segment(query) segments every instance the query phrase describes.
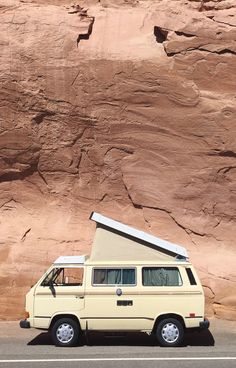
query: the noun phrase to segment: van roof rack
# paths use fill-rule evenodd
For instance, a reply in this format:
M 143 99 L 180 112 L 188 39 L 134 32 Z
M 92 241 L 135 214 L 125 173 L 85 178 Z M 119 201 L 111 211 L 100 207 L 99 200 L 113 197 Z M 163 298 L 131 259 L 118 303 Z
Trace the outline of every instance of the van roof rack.
M 95 212 L 92 212 L 89 218 L 99 224 L 127 235 L 132 237 L 146 242 L 159 248 L 167 251 L 179 256 L 178 258 L 186 259 L 188 256 L 187 250 L 185 248 L 178 245 L 162 239 L 131 227 Z
M 54 264 L 84 264 L 86 260 L 86 255 L 83 255 L 79 256 L 61 256 L 57 258 L 54 262 Z

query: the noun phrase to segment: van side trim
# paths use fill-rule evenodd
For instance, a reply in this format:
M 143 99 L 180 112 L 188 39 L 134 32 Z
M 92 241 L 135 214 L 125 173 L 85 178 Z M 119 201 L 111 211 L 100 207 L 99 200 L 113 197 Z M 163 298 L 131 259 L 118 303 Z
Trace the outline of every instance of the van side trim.
M 96 320 L 108 320 L 110 319 L 115 320 L 113 319 L 118 320 L 125 320 L 123 319 L 132 320 L 130 319 L 134 320 L 138 319 L 136 320 L 144 319 L 153 321 L 154 319 L 155 318 L 143 317 L 80 317 L 81 320 L 87 319 Z
M 188 316 L 184 318 L 189 319 L 193 319 L 196 318 L 194 319 L 199 318 L 203 318 L 203 316 L 198 316 L 190 317 Z
M 46 318 L 50 319 L 52 317 L 48 316 L 34 316 L 34 318 Z
M 147 290 L 140 292 L 133 291 L 129 290 L 131 291 L 123 291 L 123 296 L 135 295 L 139 296 L 138 295 L 142 296 L 143 295 L 191 295 L 200 295 L 203 293 L 200 291 L 181 291 L 177 290 L 169 291 L 147 291 Z M 88 296 L 95 295 L 101 295 L 101 292 L 97 291 L 86 291 L 85 294 L 85 296 L 90 295 Z M 103 295 L 115 295 L 115 291 L 110 291 L 104 290 L 103 293 Z

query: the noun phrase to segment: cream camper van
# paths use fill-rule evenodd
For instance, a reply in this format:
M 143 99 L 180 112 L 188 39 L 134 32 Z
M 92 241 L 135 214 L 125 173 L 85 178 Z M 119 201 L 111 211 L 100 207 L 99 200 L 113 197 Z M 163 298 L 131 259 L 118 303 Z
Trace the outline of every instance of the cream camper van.
M 201 284 L 194 268 L 188 260 L 188 256 L 185 248 L 179 246 L 130 227 L 96 213 L 92 213 L 90 219 L 95 221 L 97 225 L 92 250 L 90 257 L 86 256 L 60 256 L 49 269 L 31 289 L 26 296 L 26 319 L 20 322 L 21 328 L 28 328 L 32 327 L 51 331 L 53 342 L 59 346 L 71 346 L 75 345 L 82 333 L 90 331 L 118 332 L 141 331 L 155 334 L 161 346 L 177 346 L 181 344 L 185 331 L 194 328 L 201 329 L 209 327 L 209 323 L 204 317 L 204 294 Z

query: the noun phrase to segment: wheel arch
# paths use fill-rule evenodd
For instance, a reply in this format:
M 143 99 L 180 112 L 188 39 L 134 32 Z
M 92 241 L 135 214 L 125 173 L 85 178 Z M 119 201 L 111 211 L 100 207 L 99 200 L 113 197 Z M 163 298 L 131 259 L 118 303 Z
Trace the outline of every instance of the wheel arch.
M 174 313 L 164 313 L 166 314 L 162 314 L 156 317 L 153 327 L 152 333 L 156 333 L 155 332 L 159 323 L 163 320 L 169 318 L 173 318 L 179 321 L 182 325 L 184 329 L 186 328 L 185 324 L 184 319 L 181 315 Z
M 54 324 L 59 320 L 63 318 L 68 318 L 73 319 L 76 323 L 77 321 L 78 327 L 79 325 L 79 329 L 81 332 L 81 327 L 79 319 L 75 314 L 69 313 L 62 313 L 54 315 L 51 321 L 49 326 L 49 330 L 51 330 Z

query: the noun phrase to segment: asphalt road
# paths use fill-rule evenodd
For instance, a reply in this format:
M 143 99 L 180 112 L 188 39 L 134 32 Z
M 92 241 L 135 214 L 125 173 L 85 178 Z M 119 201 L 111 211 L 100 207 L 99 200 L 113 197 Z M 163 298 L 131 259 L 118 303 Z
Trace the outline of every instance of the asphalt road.
M 13 368 L 29 367 L 36 368 L 60 368 L 64 367 L 73 368 L 77 367 L 84 368 L 109 368 L 107 367 L 118 368 L 128 367 L 135 368 L 149 368 L 153 367 L 164 368 L 206 368 L 236 368 L 236 322 L 216 320 L 212 320 L 210 331 L 199 333 L 188 334 L 185 339 L 184 346 L 179 348 L 162 348 L 157 344 L 155 339 L 145 334 L 131 334 L 121 337 L 110 337 L 99 334 L 90 334 L 87 341 L 84 339 L 78 347 L 68 348 L 63 348 L 55 347 L 52 343 L 50 337 L 47 333 L 35 329 L 25 330 L 20 329 L 17 322 L 0 322 L 0 367 Z

